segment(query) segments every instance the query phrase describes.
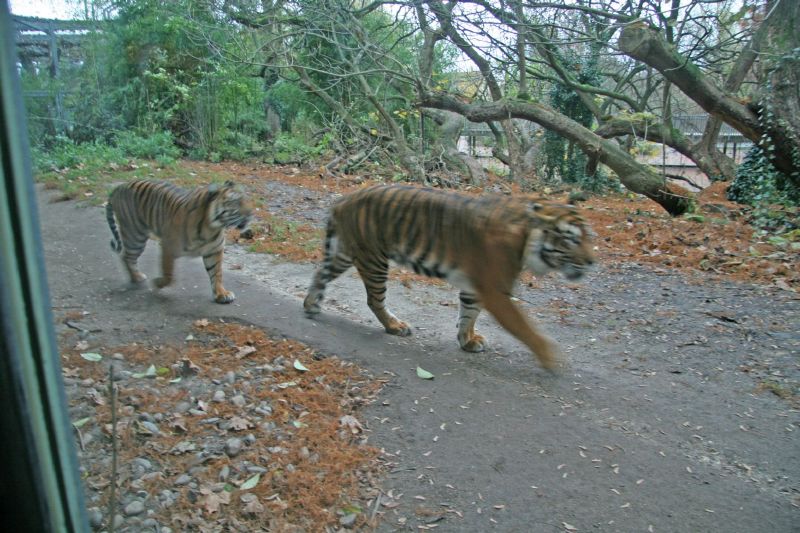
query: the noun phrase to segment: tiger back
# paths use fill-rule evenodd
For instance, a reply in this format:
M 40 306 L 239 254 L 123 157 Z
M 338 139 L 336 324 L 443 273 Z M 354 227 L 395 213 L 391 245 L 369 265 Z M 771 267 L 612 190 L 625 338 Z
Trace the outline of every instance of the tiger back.
M 475 196 L 413 186 L 374 186 L 347 195 L 333 206 L 328 222 L 323 263 L 315 274 L 303 304 L 307 315 L 319 313 L 326 286 L 354 264 L 366 288 L 368 305 L 388 333 L 402 336 L 411 335 L 410 327 L 394 315 L 385 305 L 389 261 L 412 268 L 417 274 L 444 279 L 461 290 L 457 338 L 462 349 L 473 352 L 485 351 L 487 344 L 485 338 L 475 331 L 474 324 L 482 308 L 487 309 L 503 327 L 528 346 L 546 368 L 556 368 L 558 362 L 553 343 L 538 331 L 510 299 L 511 290 L 524 267 L 539 275 L 556 270 L 572 280 L 581 278 L 594 262 L 589 228 L 575 207 L 544 202 L 532 198 L 494 195 Z
M 111 193 L 106 208 L 106 218 L 112 234 L 111 248 L 119 253 L 132 283 L 140 283 L 147 277 L 139 271 L 137 263 L 150 237 L 161 241 L 161 276 L 153 281 L 158 289 L 172 283 L 175 259 L 182 256 L 202 257 L 210 280 L 215 301 L 219 303 L 231 303 L 236 296 L 222 285 L 222 263 L 226 228 L 235 227 L 244 228 L 252 216 L 252 207 L 245 197 L 230 180 L 221 186 L 215 184 L 188 190 L 163 181 L 135 180 L 116 187 Z

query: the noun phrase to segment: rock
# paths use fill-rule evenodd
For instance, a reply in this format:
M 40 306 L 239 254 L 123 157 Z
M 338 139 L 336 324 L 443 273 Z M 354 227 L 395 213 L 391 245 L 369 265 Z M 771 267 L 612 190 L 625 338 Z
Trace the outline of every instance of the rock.
M 175 410 L 176 413 L 185 413 L 191 409 L 193 405 L 189 402 L 185 401 L 181 401 L 176 405 Z
M 217 390 L 214 394 L 212 398 L 212 401 L 217 402 L 221 402 L 225 400 L 225 392 L 222 390 Z
M 132 473 L 135 478 L 139 478 L 152 469 L 152 463 L 148 460 L 144 458 L 139 457 L 131 460 L 131 469 Z
M 351 530 L 354 526 L 357 518 L 357 514 L 351 513 L 344 516 L 339 519 L 339 524 L 343 527 Z
M 182 486 L 188 484 L 192 479 L 190 475 L 186 474 L 181 474 L 175 481 L 175 485 L 178 486 Z
M 236 395 L 231 399 L 231 403 L 238 407 L 242 407 L 246 405 L 246 399 L 241 395 Z
M 158 530 L 158 521 L 153 518 L 149 518 L 142 521 L 141 526 L 145 528 L 150 528 L 154 530 Z
M 132 372 L 127 370 L 118 370 L 114 372 L 113 377 L 113 381 L 124 381 L 130 379 Z
M 158 427 L 155 423 L 150 421 L 145 420 L 140 422 L 143 427 L 148 431 L 154 435 L 160 435 L 161 433 L 160 429 Z
M 231 438 L 226 441 L 225 447 L 225 451 L 228 456 L 234 457 L 240 453 L 242 449 L 243 445 L 242 439 L 236 438 Z
M 135 516 L 140 514 L 145 511 L 144 503 L 138 500 L 134 500 L 124 507 L 124 512 L 126 516 Z
M 244 439 L 245 443 L 249 445 L 253 445 L 256 441 L 256 437 L 251 433 L 247 435 L 246 435 Z
M 114 528 L 118 529 L 123 525 L 125 520 L 123 516 L 119 514 L 118 514 L 116 515 L 115 515 L 113 520 Z
M 90 525 L 93 529 L 98 529 L 102 528 L 103 524 L 103 517 L 102 513 L 99 509 L 95 507 L 87 510 L 88 517 Z
M 230 468 L 228 465 L 224 465 L 221 469 L 218 476 L 219 481 L 223 482 L 227 480 L 230 474 Z
M 229 384 L 234 384 L 236 380 L 236 376 L 235 372 L 231 371 L 230 371 L 226 373 L 225 378 L 225 382 Z
M 125 359 L 123 354 L 121 353 L 115 353 L 111 355 L 114 360 L 122 361 Z

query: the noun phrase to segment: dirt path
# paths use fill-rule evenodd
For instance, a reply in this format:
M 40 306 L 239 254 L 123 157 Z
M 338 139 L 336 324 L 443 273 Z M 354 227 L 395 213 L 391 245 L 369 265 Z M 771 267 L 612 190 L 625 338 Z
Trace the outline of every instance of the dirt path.
M 795 531 L 800 520 L 800 416 L 791 395 L 800 380 L 800 302 L 794 293 L 728 283 L 691 283 L 683 276 L 633 265 L 603 266 L 583 285 L 572 287 L 551 276 L 518 292 L 526 311 L 559 343 L 571 366 L 556 379 L 542 372 L 523 347 L 483 315 L 477 324 L 494 348 L 486 354 L 461 353 L 454 336 L 458 293 L 449 287 L 390 284 L 390 301 L 397 315 L 415 325 L 413 338 L 400 339 L 383 334 L 365 305 L 363 289 L 353 273 L 332 284 L 323 314 L 314 322 L 303 317 L 300 303 L 314 266 L 286 263 L 230 246 L 225 264 L 242 266 L 240 270 L 226 269 L 226 285 L 239 296 L 231 307 L 213 304 L 200 260 L 179 262 L 176 285 L 161 292 L 127 289 L 116 257 L 108 250 L 108 232 L 101 209 L 43 202 L 40 207 L 51 295 L 56 316 L 68 309 L 84 310 L 94 338 L 117 344 L 141 340 L 167 342 L 183 339 L 194 319 L 222 317 L 248 322 L 357 363 L 392 380 L 366 415 L 371 444 L 382 448 L 393 467 L 383 486 L 392 497 L 379 530 L 416 530 L 420 526 L 455 532 L 512 531 Z M 156 246 L 150 246 L 143 259 L 143 271 L 155 273 Z M 414 371 L 419 365 L 437 376 L 432 382 L 419 379 Z M 286 188 L 287 206 L 295 193 Z

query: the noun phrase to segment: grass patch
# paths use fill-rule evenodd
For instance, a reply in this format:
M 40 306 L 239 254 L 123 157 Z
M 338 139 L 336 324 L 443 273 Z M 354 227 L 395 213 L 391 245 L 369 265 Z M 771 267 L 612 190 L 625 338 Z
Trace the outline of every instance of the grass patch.
M 247 246 L 248 251 L 258 253 L 265 253 L 277 255 L 291 262 L 320 261 L 322 257 L 322 246 L 324 231 L 308 224 L 299 223 L 270 214 L 261 212 L 256 221 L 252 223 L 247 233 L 232 236 L 232 239 Z
M 760 382 L 756 388 L 760 391 L 768 391 L 774 394 L 780 398 L 794 403 L 798 401 L 797 390 L 793 387 L 772 381 L 765 380 Z

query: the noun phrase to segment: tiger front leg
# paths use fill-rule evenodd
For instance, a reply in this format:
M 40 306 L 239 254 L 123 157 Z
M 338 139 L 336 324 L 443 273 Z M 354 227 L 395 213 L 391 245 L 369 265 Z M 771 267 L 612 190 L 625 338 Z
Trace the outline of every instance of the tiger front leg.
M 211 283 L 212 289 L 216 303 L 223 304 L 227 304 L 233 302 L 235 298 L 235 294 L 225 289 L 222 282 L 223 275 L 222 271 L 223 249 L 219 251 L 203 257 L 203 261 Z
M 169 249 L 168 243 L 162 243 L 161 250 L 161 276 L 155 279 L 153 282 L 156 288 L 161 289 L 171 284 L 173 280 L 173 276 L 175 257 Z
M 410 336 L 412 332 L 408 324 L 399 319 L 385 307 L 386 285 L 388 274 L 388 261 L 382 260 L 357 261 L 356 266 L 364 284 L 367 294 L 367 304 L 377 318 L 384 327 L 387 333 L 399 336 Z
M 536 356 L 543 367 L 552 371 L 558 369 L 562 364 L 556 350 L 555 345 L 548 337 L 537 332 L 534 326 L 528 320 L 523 313 L 510 299 L 509 295 L 496 290 L 491 290 L 481 295 L 481 300 L 486 308 L 508 332 L 527 345 Z
M 459 295 L 460 304 L 458 324 L 458 339 L 461 349 L 470 352 L 482 352 L 486 350 L 487 346 L 485 338 L 476 332 L 474 328 L 476 321 L 481 310 L 480 303 L 476 295 L 462 290 Z

